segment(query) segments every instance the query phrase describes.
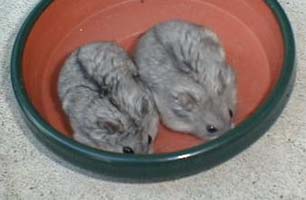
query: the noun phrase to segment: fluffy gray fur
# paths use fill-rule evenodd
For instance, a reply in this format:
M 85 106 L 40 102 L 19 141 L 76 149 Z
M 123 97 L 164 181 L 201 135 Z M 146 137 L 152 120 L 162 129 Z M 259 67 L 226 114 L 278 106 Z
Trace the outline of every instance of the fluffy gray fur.
M 84 46 L 72 53 L 64 65 L 60 73 L 58 84 L 58 91 L 62 104 L 63 109 L 68 116 L 72 127 L 74 131 L 73 137 L 77 141 L 95 148 L 113 152 L 138 153 L 142 154 L 153 152 L 152 145 L 156 136 L 159 122 L 158 116 L 151 98 L 143 86 L 138 80 L 138 74 L 134 64 L 123 49 L 114 43 L 110 42 L 100 42 L 91 44 Z
M 226 132 L 233 126 L 232 122 L 232 118 L 236 110 L 236 82 L 235 73 L 227 63 L 225 52 L 216 34 L 207 28 L 179 20 L 162 23 L 154 27 L 145 34 L 141 39 L 135 53 L 135 60 L 138 67 L 141 78 L 145 84 L 153 93 L 154 99 L 164 124 L 173 130 L 190 133 L 202 138 L 211 140 L 218 137 Z

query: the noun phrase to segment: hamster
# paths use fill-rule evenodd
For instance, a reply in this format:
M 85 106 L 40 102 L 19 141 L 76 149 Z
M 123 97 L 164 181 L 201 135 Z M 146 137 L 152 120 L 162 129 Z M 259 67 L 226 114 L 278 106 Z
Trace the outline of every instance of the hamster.
M 207 28 L 180 20 L 175 20 L 162 23 L 153 27 L 141 37 L 135 51 L 134 58 L 139 70 L 140 77 L 146 86 L 152 93 L 162 121 L 170 129 L 181 132 L 189 133 L 206 140 L 212 140 L 222 135 L 233 127 L 233 120 L 236 110 L 237 95 L 236 82 L 236 76 L 234 70 L 227 64 L 225 52 L 216 34 Z
M 159 117 L 151 97 L 139 80 L 137 69 L 132 61 L 124 50 L 116 44 L 112 42 L 99 42 L 84 46 L 73 52 L 67 60 L 60 72 L 58 83 L 58 91 L 59 97 L 62 103 L 62 107 L 69 119 L 74 132 L 73 137 L 76 141 L 92 147 L 108 151 L 120 153 L 139 154 L 153 153 L 153 144 L 158 131 Z

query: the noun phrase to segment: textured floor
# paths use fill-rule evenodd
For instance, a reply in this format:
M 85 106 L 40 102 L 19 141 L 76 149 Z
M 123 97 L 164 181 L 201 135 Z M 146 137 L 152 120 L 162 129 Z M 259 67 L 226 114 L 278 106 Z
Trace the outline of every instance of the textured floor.
M 39 0 L 0 0 L 0 131 L 0 200 L 54 199 L 59 200 L 71 199 L 75 200 L 79 199 L 120 200 L 124 199 L 135 200 L 149 199 L 154 200 L 187 200 L 204 199 L 222 200 L 263 199 L 306 200 L 306 67 L 306 0 L 280 0 L 292 21 L 296 36 L 298 49 L 298 62 L 299 66 L 296 85 L 293 95 L 285 111 L 270 131 L 250 148 L 238 156 L 212 170 L 194 176 L 171 182 L 138 185 L 134 184 L 114 183 L 86 176 L 73 170 L 71 166 L 52 159 L 44 153 L 44 149 L 39 145 L 31 135 L 21 119 L 16 108 L 16 103 L 11 89 L 9 77 L 9 65 L 10 51 L 14 37 L 23 19 Z

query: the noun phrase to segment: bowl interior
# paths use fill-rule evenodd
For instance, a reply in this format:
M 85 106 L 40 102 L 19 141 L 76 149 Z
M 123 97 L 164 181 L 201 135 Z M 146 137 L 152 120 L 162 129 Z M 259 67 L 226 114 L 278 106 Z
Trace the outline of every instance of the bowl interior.
M 237 72 L 238 86 L 238 110 L 235 120 L 237 124 L 250 116 L 265 99 L 277 81 L 281 72 L 284 56 L 284 46 L 280 29 L 277 20 L 264 1 L 260 0 L 247 1 L 243 0 L 233 0 L 229 1 L 219 0 L 111 0 L 68 0 L 64 1 L 54 1 L 45 11 L 35 25 L 27 41 L 23 59 L 23 76 L 26 90 L 32 103 L 44 119 L 62 134 L 71 137 L 72 133 L 69 123 L 61 107 L 57 93 L 57 85 L 58 73 L 69 53 L 80 46 L 90 42 L 105 40 L 117 41 L 131 53 L 139 36 L 152 26 L 160 22 L 172 19 L 182 19 L 208 26 L 218 34 L 224 44 L 229 62 Z M 160 154 L 185 149 L 203 142 L 187 134 L 175 133 L 161 125 L 158 137 L 155 144 L 155 151 Z

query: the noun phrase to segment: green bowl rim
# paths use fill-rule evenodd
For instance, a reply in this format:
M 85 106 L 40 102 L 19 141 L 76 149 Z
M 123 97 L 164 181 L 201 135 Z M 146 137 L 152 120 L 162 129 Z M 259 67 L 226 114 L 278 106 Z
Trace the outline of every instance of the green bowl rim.
M 53 1 L 51 0 L 43 0 L 35 7 L 26 19 L 19 32 L 16 38 L 12 53 L 11 62 L 11 79 L 14 92 L 19 105 L 27 121 L 31 122 L 43 134 L 43 137 L 47 137 L 51 140 L 54 140 L 60 144 L 65 146 L 72 151 L 101 161 L 115 163 L 136 163 L 140 164 L 145 163 L 158 163 L 184 159 L 193 156 L 199 155 L 204 156 L 225 146 L 233 144 L 235 141 L 244 137 L 248 134 L 252 134 L 251 130 L 272 125 L 274 121 L 268 120 L 275 109 L 283 110 L 277 106 L 282 103 L 285 92 L 288 98 L 293 86 L 288 89 L 288 85 L 291 83 L 295 76 L 295 44 L 294 37 L 290 23 L 284 11 L 280 5 L 276 0 L 266 0 L 267 5 L 269 5 L 277 18 L 282 29 L 285 47 L 285 60 L 281 75 L 276 85 L 271 94 L 260 108 L 253 115 L 227 134 L 211 142 L 204 144 L 185 150 L 173 153 L 153 155 L 129 155 L 107 152 L 89 147 L 78 143 L 60 133 L 45 121 L 36 110 L 27 96 L 27 93 L 23 85 L 22 68 L 22 63 L 23 51 L 28 37 L 36 21 L 44 11 Z

